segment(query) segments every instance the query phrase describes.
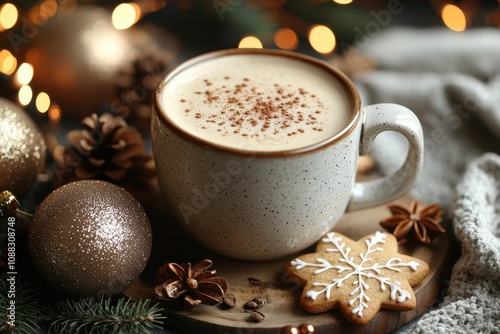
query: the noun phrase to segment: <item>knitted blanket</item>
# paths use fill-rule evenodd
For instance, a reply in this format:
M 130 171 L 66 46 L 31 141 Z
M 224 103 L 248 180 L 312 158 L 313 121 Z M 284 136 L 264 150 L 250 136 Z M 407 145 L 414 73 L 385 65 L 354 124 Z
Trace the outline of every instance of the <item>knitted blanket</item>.
M 360 74 L 355 77 L 355 81 L 361 92 L 364 103 L 392 102 L 402 104 L 413 110 L 419 118 L 424 129 L 426 151 L 423 171 L 412 190 L 413 195 L 424 203 L 439 202 L 451 214 L 454 233 L 461 245 L 462 252 L 453 269 L 446 296 L 440 305 L 398 331 L 404 333 L 500 333 L 500 155 L 500 80 L 500 34 L 498 30 L 482 29 L 457 33 L 445 30 L 421 30 L 393 29 L 386 32 L 366 45 L 359 52 L 374 59 L 379 66 L 376 71 Z M 400 165 L 406 154 L 407 144 L 397 133 L 386 133 L 376 140 L 372 152 L 383 171 L 390 172 Z

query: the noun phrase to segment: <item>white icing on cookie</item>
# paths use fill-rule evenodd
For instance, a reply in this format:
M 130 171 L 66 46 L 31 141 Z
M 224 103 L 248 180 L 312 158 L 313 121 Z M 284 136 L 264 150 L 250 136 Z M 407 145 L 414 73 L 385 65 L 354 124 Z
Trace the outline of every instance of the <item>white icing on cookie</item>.
M 380 246 L 385 244 L 386 233 L 377 232 L 365 241 L 366 251 L 357 257 L 351 255 L 351 248 L 347 247 L 342 241 L 342 237 L 336 237 L 334 232 L 330 232 L 320 242 L 333 244 L 333 248 L 327 248 L 325 252 L 338 252 L 340 256 L 337 262 L 331 264 L 328 260 L 321 258 L 317 258 L 315 263 L 306 262 L 297 258 L 290 263 L 298 270 L 307 267 L 319 268 L 312 272 L 317 275 L 329 270 L 335 270 L 339 273 L 344 273 L 343 277 L 331 279 L 331 282 L 313 282 L 313 287 L 323 287 L 319 290 L 311 290 L 307 291 L 306 296 L 314 300 L 320 295 L 324 293 L 326 298 L 330 300 L 331 294 L 331 290 L 335 287 L 340 288 L 344 282 L 354 276 L 354 280 L 352 284 L 356 287 L 349 294 L 354 297 L 349 300 L 349 305 L 354 306 L 352 313 L 362 317 L 364 309 L 369 307 L 370 297 L 365 293 L 370 287 L 369 282 L 378 282 L 381 290 L 385 292 L 388 286 L 391 299 L 401 303 L 411 298 L 411 293 L 401 288 L 401 283 L 398 281 L 392 281 L 388 278 L 383 276 L 384 271 L 389 271 L 400 272 L 402 267 L 406 267 L 416 271 L 420 263 L 416 261 L 404 262 L 399 258 L 396 257 L 388 259 L 385 264 L 380 264 L 376 263 L 368 265 L 369 262 L 373 262 L 373 258 L 369 257 L 374 253 L 384 251 L 384 248 Z

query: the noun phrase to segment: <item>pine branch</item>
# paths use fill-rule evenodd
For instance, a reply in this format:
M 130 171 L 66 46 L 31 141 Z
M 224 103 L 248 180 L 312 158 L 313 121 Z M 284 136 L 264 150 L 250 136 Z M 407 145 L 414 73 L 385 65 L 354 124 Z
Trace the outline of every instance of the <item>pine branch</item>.
M 12 277 L 4 273 L 0 277 L 0 333 L 25 334 L 32 334 L 38 331 L 43 321 L 42 310 L 44 309 L 44 305 L 41 300 L 36 297 L 39 293 L 19 277 L 14 277 L 15 281 L 15 285 L 11 285 Z
M 134 333 L 150 333 L 150 329 L 161 329 L 162 321 L 165 317 L 161 315 L 162 309 L 158 307 L 158 304 L 150 305 L 150 300 L 135 302 L 123 298 L 119 299 L 115 305 L 111 305 L 111 301 L 102 297 L 99 301 L 89 297 L 76 300 L 67 299 L 56 304 L 53 312 L 45 317 L 50 326 L 48 332 L 61 334 L 66 333 L 76 334 L 80 333 L 91 334 L 106 334 L 113 333 L 117 334 Z

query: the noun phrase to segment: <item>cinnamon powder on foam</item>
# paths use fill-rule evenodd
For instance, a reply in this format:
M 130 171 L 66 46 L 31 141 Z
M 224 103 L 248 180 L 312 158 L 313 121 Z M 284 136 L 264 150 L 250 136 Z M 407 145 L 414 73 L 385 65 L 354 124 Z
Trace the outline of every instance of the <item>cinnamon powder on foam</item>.
M 203 79 L 206 90 L 192 92 L 203 96 L 202 103 L 212 105 L 216 104 L 219 113 L 204 114 L 199 112 L 195 113 L 195 118 L 205 120 L 206 125 L 200 128 L 205 129 L 209 126 L 216 126 L 216 131 L 226 135 L 230 131 L 243 137 L 259 137 L 259 133 L 248 134 L 244 131 L 249 127 L 254 128 L 259 127 L 261 133 L 267 135 L 271 132 L 274 136 L 282 131 L 287 131 L 286 136 L 294 136 L 309 129 L 313 131 L 324 131 L 322 126 L 315 115 L 320 114 L 323 105 L 315 95 L 308 93 L 304 88 L 292 89 L 289 85 L 285 86 L 275 83 L 273 94 L 267 94 L 258 90 L 257 86 L 248 78 L 243 78 L 241 82 L 231 86 L 226 84 L 215 88 L 209 79 Z M 289 130 L 292 124 L 296 125 L 294 130 Z M 185 113 L 190 113 L 192 109 L 185 109 Z M 229 80 L 230 76 L 225 76 L 223 80 Z M 186 99 L 179 100 L 184 103 Z

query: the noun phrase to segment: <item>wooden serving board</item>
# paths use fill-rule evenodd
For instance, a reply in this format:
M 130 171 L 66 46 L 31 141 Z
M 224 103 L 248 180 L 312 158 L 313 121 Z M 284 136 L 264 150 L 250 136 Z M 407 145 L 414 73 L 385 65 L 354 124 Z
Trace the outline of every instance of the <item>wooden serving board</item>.
M 154 241 L 154 252 L 148 266 L 139 279 L 135 280 L 123 293 L 134 300 L 145 299 L 154 299 L 152 291 L 157 283 L 154 279 L 154 271 L 164 262 L 190 262 L 194 264 L 205 257 L 213 260 L 217 275 L 225 277 L 229 284 L 228 294 L 236 298 L 237 304 L 234 308 L 226 309 L 220 306 L 211 306 L 201 305 L 191 310 L 178 311 L 165 308 L 166 326 L 182 333 L 219 333 L 223 334 L 262 333 L 279 333 L 284 326 L 298 326 L 305 323 L 313 325 L 316 333 L 387 333 L 396 329 L 416 318 L 441 301 L 444 291 L 445 279 L 450 271 L 450 238 L 446 235 L 439 236 L 430 245 L 401 245 L 399 251 L 426 261 L 430 268 L 430 273 L 419 286 L 414 287 L 417 301 L 417 308 L 411 311 L 401 312 L 383 310 L 367 325 L 362 326 L 350 324 L 337 309 L 321 314 L 310 314 L 302 310 L 299 305 L 302 288 L 289 282 L 284 275 L 285 265 L 296 256 L 314 251 L 314 247 L 280 260 L 267 262 L 247 262 L 228 258 L 214 254 L 200 246 L 165 220 L 165 214 L 161 222 L 153 219 Z M 391 215 L 385 204 L 384 206 L 346 213 L 334 229 L 350 238 L 355 240 L 378 230 L 384 230 L 378 223 Z M 270 300 L 260 310 L 265 316 L 265 320 L 259 323 L 252 321 L 243 309 L 243 303 L 257 296 L 264 297 Z M 413 198 L 406 196 L 395 202 L 408 205 Z M 250 283 L 255 278 L 260 284 Z

